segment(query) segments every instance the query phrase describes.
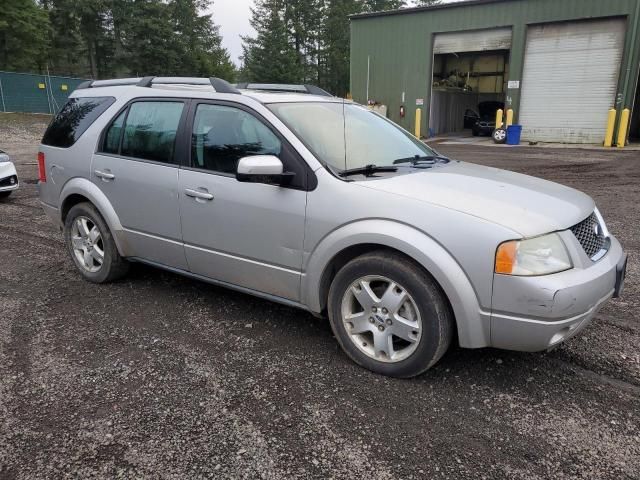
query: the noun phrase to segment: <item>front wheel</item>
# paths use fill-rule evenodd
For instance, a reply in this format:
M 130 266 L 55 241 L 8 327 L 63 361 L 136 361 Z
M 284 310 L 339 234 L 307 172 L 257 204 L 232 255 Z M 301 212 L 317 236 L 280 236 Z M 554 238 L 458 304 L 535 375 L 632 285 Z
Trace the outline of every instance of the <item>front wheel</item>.
M 449 348 L 453 334 L 453 318 L 447 301 L 440 287 L 431 276 L 410 260 L 396 253 L 380 251 L 364 255 L 351 261 L 338 272 L 330 288 L 328 306 L 331 325 L 338 342 L 350 358 L 363 367 L 380 374 L 404 378 L 416 376 L 433 366 Z
M 126 274 L 130 264 L 119 255 L 114 239 L 105 221 L 95 207 L 89 203 L 81 203 L 72 207 L 65 220 L 64 235 L 68 250 L 75 265 L 86 280 L 95 283 L 106 283 L 120 278 Z
M 4 199 L 9 197 L 11 195 L 12 191 L 10 190 L 8 191 L 6 191 L 0 192 L 0 199 Z

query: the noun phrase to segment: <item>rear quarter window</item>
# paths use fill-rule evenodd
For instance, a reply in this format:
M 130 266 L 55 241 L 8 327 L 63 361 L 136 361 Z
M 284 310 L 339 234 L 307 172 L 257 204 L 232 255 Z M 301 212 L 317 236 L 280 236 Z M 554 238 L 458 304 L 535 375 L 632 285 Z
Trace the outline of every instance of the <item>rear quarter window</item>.
M 71 98 L 54 117 L 48 127 L 41 143 L 51 146 L 65 148 L 71 147 L 105 110 L 115 102 L 115 97 L 85 97 L 81 98 Z

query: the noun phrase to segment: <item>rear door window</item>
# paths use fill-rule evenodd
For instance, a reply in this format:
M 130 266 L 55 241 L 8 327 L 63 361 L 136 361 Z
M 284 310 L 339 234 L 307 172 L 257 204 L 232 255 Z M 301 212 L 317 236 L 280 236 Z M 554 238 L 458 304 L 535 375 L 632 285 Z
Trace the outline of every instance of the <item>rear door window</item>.
M 48 127 L 43 138 L 42 143 L 46 145 L 63 148 L 71 147 L 94 122 L 103 113 L 115 102 L 115 97 L 85 97 L 83 98 L 71 98 L 54 117 Z
M 167 163 L 174 163 L 174 153 L 176 136 L 184 108 L 184 102 L 158 101 L 142 101 L 131 104 L 126 118 L 122 140 L 121 155 L 136 158 Z M 106 148 L 112 128 L 114 129 L 112 141 L 116 141 L 118 126 L 117 128 L 118 118 L 110 128 L 105 143 Z

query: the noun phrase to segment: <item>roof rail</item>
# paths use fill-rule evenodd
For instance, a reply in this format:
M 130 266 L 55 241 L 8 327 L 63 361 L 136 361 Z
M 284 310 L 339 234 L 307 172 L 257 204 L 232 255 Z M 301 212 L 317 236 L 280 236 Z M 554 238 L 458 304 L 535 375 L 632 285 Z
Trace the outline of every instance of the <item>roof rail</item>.
M 224 80 L 216 77 L 205 78 L 191 77 L 158 77 L 149 76 L 143 77 L 89 81 L 81 83 L 76 89 L 82 89 L 115 86 L 137 86 L 146 88 L 150 88 L 154 85 L 211 85 L 217 93 L 238 94 L 242 94 L 239 90 Z
M 323 96 L 333 96 L 333 95 L 319 87 L 314 85 L 306 84 L 299 85 L 295 84 L 278 84 L 256 83 L 248 83 L 239 83 L 235 85 L 238 89 L 253 90 L 271 92 L 281 92 L 296 93 L 309 94 Z

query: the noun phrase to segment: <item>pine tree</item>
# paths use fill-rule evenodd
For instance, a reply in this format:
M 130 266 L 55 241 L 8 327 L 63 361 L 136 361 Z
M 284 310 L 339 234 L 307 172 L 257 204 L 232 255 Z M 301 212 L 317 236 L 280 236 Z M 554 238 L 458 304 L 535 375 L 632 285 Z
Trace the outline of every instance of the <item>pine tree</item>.
M 48 36 L 49 22 L 46 12 L 32 0 L 3 0 L 0 9 L 0 70 L 39 70 L 46 67 L 46 61 L 49 48 Z
M 435 5 L 441 3 L 441 0 L 413 0 L 414 5 L 417 6 L 428 6 Z
M 243 37 L 243 60 L 244 64 L 241 76 L 243 80 L 273 83 L 299 83 L 303 77 L 303 73 L 295 47 L 289 42 L 289 36 L 284 16 L 285 10 L 285 3 L 281 0 L 257 0 L 255 7 L 251 9 L 251 23 L 257 34 L 255 38 Z
M 318 79 L 318 64 L 317 60 L 320 29 L 320 22 L 317 20 L 321 18 L 324 12 L 321 0 L 286 0 L 284 3 L 284 17 L 290 42 L 295 50 L 297 63 L 299 69 L 302 73 L 301 81 L 304 83 L 317 83 Z
M 222 46 L 222 41 L 219 31 L 219 27 L 213 23 L 212 15 L 200 15 L 199 12 L 204 10 L 211 2 L 207 0 L 174 0 L 169 3 L 170 12 L 174 25 L 174 38 L 173 45 L 179 54 L 176 69 L 172 74 L 187 76 L 218 76 L 233 81 L 235 77 L 235 67 L 232 63 L 228 53 Z
M 332 93 L 339 96 L 346 96 L 349 90 L 350 74 L 350 36 L 349 15 L 361 12 L 364 6 L 357 0 L 327 0 L 325 17 L 323 23 L 321 36 L 322 52 L 320 59 L 322 63 L 320 71 L 320 85 Z
M 364 4 L 365 10 L 373 12 L 393 10 L 401 8 L 406 6 L 406 0 L 364 0 Z

